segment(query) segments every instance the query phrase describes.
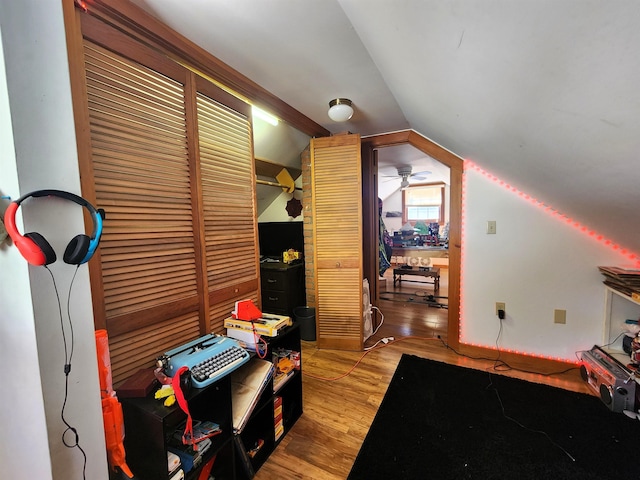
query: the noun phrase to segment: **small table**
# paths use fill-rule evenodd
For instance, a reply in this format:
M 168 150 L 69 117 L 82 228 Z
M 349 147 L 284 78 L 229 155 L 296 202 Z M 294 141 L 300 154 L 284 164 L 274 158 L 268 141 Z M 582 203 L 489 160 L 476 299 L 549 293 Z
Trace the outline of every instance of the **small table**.
M 438 291 L 439 287 L 440 273 L 440 268 L 434 267 L 412 267 L 408 268 L 407 267 L 403 268 L 394 268 L 393 273 L 393 283 L 395 287 L 396 282 L 401 283 L 403 275 L 420 276 L 428 278 L 433 278 L 433 282 L 427 282 L 429 283 L 433 283 L 434 287 L 434 292 Z

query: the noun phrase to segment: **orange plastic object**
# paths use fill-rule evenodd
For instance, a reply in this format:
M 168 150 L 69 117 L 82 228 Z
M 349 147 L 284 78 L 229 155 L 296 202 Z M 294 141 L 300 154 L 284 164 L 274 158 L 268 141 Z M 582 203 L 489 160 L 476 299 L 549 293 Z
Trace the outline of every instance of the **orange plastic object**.
M 126 456 L 123 442 L 124 438 L 124 423 L 122 407 L 117 398 L 114 389 L 113 391 L 108 338 L 106 330 L 97 330 L 95 333 L 98 364 L 98 369 L 102 402 L 103 419 L 107 452 L 107 458 L 111 469 L 115 471 L 118 469 L 129 478 L 134 478 L 133 474 L 126 463 Z

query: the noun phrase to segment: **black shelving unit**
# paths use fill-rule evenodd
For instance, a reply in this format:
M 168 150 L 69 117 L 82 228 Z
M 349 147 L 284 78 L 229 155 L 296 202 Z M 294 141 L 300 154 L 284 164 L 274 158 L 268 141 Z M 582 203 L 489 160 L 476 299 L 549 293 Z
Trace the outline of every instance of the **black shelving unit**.
M 251 479 L 302 414 L 303 410 L 302 385 L 302 361 L 299 365 L 274 393 L 273 379 L 263 393 L 242 432 L 238 434 L 233 433 L 231 379 L 230 374 L 203 389 L 192 388 L 186 396 L 190 412 L 194 421 L 211 421 L 220 425 L 221 433 L 211 438 L 212 443 L 199 465 L 185 474 L 187 480 L 196 480 L 203 466 L 215 456 L 212 475 L 216 480 Z M 125 425 L 125 447 L 127 464 L 139 480 L 170 480 L 167 464 L 167 454 L 171 436 L 186 419 L 186 415 L 177 404 L 166 408 L 161 400 L 155 400 L 153 393 L 143 398 L 125 398 L 121 400 Z M 280 349 L 301 353 L 299 325 L 295 324 L 286 328 L 276 337 L 263 337 L 268 344 L 266 359 L 273 361 L 273 353 Z M 277 398 L 281 398 L 283 433 L 276 439 L 274 406 Z
M 134 475 L 141 480 L 162 480 L 170 478 L 167 461 L 169 440 L 181 423 L 188 417 L 177 404 L 166 408 L 161 400 L 156 400 L 152 394 L 144 398 L 125 398 L 121 400 L 125 425 L 125 442 L 126 460 Z M 233 438 L 230 377 L 226 376 L 205 388 L 200 389 L 192 388 L 186 397 L 193 420 L 211 421 L 220 425 L 221 433 L 211 438 L 212 444 L 203 457 L 201 463 L 185 474 L 185 478 L 189 480 L 197 479 L 201 469 L 209 460 L 215 456 L 212 473 L 217 480 L 232 480 L 236 478 Z
M 300 359 L 300 368 L 295 370 L 274 392 L 273 382 L 262 395 L 242 432 L 236 435 L 234 441 L 236 448 L 236 469 L 238 478 L 250 479 L 258 470 L 303 413 L 302 374 L 302 362 Z M 267 344 L 267 355 L 264 359 L 272 361 L 274 352 L 279 349 L 283 349 L 301 353 L 300 332 L 299 324 L 295 324 L 285 329 L 276 337 L 263 337 Z M 275 407 L 277 398 L 281 398 L 283 431 L 280 437 L 276 439 L 275 424 L 276 424 Z

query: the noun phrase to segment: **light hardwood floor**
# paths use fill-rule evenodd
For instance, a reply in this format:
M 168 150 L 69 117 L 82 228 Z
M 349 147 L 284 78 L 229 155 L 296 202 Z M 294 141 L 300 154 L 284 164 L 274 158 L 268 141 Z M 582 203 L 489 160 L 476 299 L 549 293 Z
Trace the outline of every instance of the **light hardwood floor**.
M 384 315 L 384 323 L 376 334 L 365 343 L 367 347 L 384 337 L 393 336 L 396 340 L 366 352 L 348 352 L 316 349 L 315 342 L 303 342 L 302 354 L 304 413 L 256 475 L 256 480 L 292 479 L 341 480 L 346 478 L 380 404 L 402 354 L 406 353 L 458 365 L 494 371 L 495 360 L 474 360 L 459 356 L 445 346 L 446 336 L 447 310 L 428 306 L 423 300 L 425 295 L 433 294 L 433 287 L 417 282 L 404 282 L 394 289 L 391 271 L 386 271 L 387 290 L 410 295 L 393 295 L 405 301 L 381 300 L 378 306 Z M 513 371 L 495 372 L 577 391 L 590 393 L 575 369 L 568 373 L 549 377 Z M 447 270 L 442 268 L 440 295 L 447 296 Z

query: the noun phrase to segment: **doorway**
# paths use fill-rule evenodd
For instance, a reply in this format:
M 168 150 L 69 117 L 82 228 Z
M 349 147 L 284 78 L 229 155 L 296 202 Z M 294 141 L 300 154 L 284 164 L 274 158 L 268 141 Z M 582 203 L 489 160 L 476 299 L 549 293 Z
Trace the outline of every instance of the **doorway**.
M 378 229 L 379 221 L 377 204 L 379 175 L 379 157 L 381 149 L 394 146 L 410 146 L 448 168 L 450 180 L 449 197 L 449 235 L 447 292 L 448 300 L 446 331 L 449 345 L 456 349 L 459 344 L 459 325 L 460 293 L 462 193 L 463 160 L 445 149 L 413 131 L 405 131 L 389 134 L 378 135 L 362 139 L 363 185 L 363 208 L 363 222 L 365 226 L 364 250 L 365 258 L 365 277 L 378 279 L 377 261 L 378 243 Z M 380 291 L 376 281 L 372 289 L 372 299 L 380 302 Z

